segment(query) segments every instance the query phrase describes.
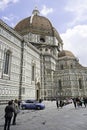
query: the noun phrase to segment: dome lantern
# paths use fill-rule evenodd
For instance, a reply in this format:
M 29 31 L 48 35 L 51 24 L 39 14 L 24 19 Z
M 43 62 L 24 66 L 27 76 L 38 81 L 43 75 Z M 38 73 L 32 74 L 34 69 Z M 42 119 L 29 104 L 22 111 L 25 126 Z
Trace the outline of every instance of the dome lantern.
M 40 13 L 38 9 L 37 8 L 36 6 L 35 8 L 32 12 L 32 15 L 39 15 Z
M 32 13 L 30 20 L 30 24 L 32 24 L 32 22 L 34 15 L 39 15 L 40 13 L 38 9 L 37 8 L 36 6 Z

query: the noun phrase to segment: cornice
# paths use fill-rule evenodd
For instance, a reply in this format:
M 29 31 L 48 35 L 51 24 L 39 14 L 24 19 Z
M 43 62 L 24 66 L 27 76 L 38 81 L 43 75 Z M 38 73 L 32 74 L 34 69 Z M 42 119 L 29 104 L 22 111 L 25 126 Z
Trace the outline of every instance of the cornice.
M 40 51 L 27 40 L 28 39 L 23 38 L 23 42 L 29 47 L 39 54 L 40 54 Z
M 58 60 L 58 57 L 55 56 L 51 54 L 47 53 L 42 53 L 43 56 L 47 56 L 51 57 L 56 60 Z
M 22 41 L 23 39 L 24 38 L 15 31 L 14 30 L 14 29 L 9 26 L 4 22 L 0 19 L 0 25 L 4 28 L 15 36 L 20 40 Z

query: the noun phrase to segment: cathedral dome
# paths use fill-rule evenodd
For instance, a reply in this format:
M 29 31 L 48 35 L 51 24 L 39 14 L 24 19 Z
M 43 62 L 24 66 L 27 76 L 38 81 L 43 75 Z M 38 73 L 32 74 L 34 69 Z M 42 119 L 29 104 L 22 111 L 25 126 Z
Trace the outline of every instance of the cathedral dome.
M 34 10 L 33 11 L 31 16 L 26 18 L 22 20 L 15 26 L 14 30 L 16 31 L 23 36 L 28 34 L 29 33 L 38 34 L 46 36 L 52 36 L 57 38 L 60 43 L 62 41 L 58 33 L 54 27 L 52 25 L 48 18 L 44 17 L 39 15 L 39 11 L 36 9 Z
M 64 50 L 63 50 L 59 52 L 58 55 L 59 59 L 61 57 L 65 57 L 66 56 L 75 58 L 74 54 L 70 51 Z

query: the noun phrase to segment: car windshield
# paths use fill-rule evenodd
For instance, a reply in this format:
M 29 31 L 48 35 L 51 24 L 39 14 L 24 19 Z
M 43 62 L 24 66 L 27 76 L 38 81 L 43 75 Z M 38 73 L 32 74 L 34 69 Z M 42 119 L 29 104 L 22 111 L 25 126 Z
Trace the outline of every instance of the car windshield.
M 34 100 L 27 100 L 24 102 L 29 103 L 38 103 L 38 101 Z

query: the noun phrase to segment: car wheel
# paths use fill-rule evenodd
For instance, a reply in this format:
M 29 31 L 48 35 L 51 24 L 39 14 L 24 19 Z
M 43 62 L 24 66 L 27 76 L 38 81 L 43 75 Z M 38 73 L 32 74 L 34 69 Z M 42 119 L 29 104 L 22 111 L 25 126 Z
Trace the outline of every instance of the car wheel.
M 22 110 L 23 110 L 27 107 L 24 106 L 22 106 Z
M 37 110 L 40 110 L 42 108 L 39 106 L 37 106 Z

